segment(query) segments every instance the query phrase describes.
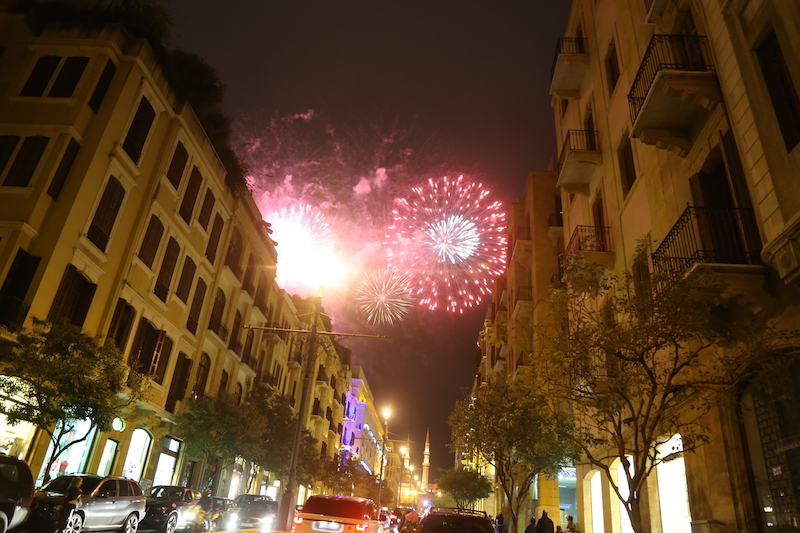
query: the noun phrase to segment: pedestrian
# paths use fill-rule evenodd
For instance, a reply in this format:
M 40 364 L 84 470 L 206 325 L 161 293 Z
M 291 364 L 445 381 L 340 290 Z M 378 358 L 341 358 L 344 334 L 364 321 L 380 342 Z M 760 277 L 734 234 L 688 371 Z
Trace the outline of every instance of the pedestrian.
M 529 524 L 526 528 L 524 532 L 525 533 L 535 533 L 536 529 L 536 521 L 535 517 L 532 516 L 530 519 L 530 523 Z
M 554 533 L 563 533 L 563 531 L 561 525 L 557 525 L 556 528 L 556 532 Z
M 578 528 L 577 524 L 573 519 L 573 515 L 566 515 L 567 525 L 567 531 L 569 531 L 573 533 L 578 533 Z
M 549 518 L 547 510 L 543 510 L 541 518 L 538 521 L 536 527 L 536 533 L 555 533 L 555 529 L 553 521 Z
M 72 478 L 67 488 L 61 507 L 59 517 L 59 531 L 66 531 L 70 519 L 73 511 L 76 508 L 80 501 L 82 481 L 82 477 L 77 476 Z
M 498 533 L 504 533 L 504 517 L 502 513 L 503 512 L 499 512 L 496 518 L 496 528 Z

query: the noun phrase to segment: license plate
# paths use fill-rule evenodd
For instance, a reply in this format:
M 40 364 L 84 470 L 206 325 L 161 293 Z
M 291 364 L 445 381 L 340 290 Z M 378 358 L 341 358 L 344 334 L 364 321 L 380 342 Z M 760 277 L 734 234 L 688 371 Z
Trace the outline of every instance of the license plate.
M 339 532 L 343 530 L 343 525 L 339 523 L 335 522 L 325 521 L 315 521 L 313 524 L 313 530 L 329 533 L 330 532 Z

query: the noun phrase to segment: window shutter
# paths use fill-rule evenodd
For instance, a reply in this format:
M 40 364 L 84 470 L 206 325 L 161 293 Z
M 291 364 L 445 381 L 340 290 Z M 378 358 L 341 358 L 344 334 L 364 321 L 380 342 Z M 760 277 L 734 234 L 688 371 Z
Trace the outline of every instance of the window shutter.
M 176 296 L 181 299 L 184 303 L 188 303 L 188 298 L 190 293 L 191 287 L 196 270 L 196 265 L 192 259 L 187 255 L 184 260 L 184 264 L 176 292 Z
M 207 230 L 211 215 L 213 212 L 215 201 L 215 197 L 213 193 L 209 187 L 206 192 L 198 219 L 198 221 L 203 228 Z
M 175 268 L 177 263 L 177 259 L 180 252 L 180 246 L 174 238 L 170 237 L 154 289 L 154 293 L 163 301 L 166 302 Z
M 181 142 L 178 142 L 175 149 L 167 174 L 168 179 L 176 190 L 179 188 L 181 180 L 188 158 L 188 154 L 184 146 Z
M 155 117 L 155 112 L 152 106 L 146 98 L 142 98 L 127 135 L 123 144 L 123 148 L 134 163 L 138 164 L 144 145 Z
M 96 211 L 92 222 L 87 233 L 87 238 L 102 251 L 105 252 L 116 219 L 123 200 L 125 195 L 125 190 L 121 183 L 113 176 L 110 176 L 104 192 Z
M 207 246 L 205 255 L 213 265 L 215 262 L 217 250 L 223 227 L 224 222 L 221 216 L 218 213 L 215 217 L 214 222 Z
M 139 251 L 137 255 L 149 268 L 152 268 L 153 262 L 159 246 L 161 237 L 165 228 L 156 215 L 152 215 Z
M 179 211 L 180 216 L 189 224 L 192 216 L 196 201 L 202 181 L 202 177 L 197 167 L 194 167 L 192 171 L 190 179 L 186 189 L 184 195 Z

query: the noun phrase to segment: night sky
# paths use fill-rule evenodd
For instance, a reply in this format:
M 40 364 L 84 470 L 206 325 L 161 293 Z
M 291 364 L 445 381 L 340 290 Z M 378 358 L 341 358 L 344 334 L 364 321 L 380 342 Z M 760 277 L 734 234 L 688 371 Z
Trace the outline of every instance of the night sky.
M 217 69 L 227 87 L 225 107 L 234 120 L 262 113 L 296 114 L 312 109 L 333 121 L 378 113 L 412 120 L 445 141 L 463 169 L 478 169 L 485 185 L 493 189 L 505 205 L 521 197 L 528 170 L 546 170 L 556 148 L 548 88 L 550 71 L 557 38 L 563 34 L 571 1 L 563 0 L 234 0 L 227 2 L 202 0 L 168 0 L 176 25 L 172 46 L 198 53 Z M 430 428 L 432 443 L 431 482 L 437 478 L 437 468 L 450 468 L 454 461 L 447 447 L 450 434 L 446 420 L 456 399 L 463 398 L 475 375 L 477 334 L 485 314 L 485 305 L 459 316 L 419 309 L 397 327 L 366 328 L 349 317 L 334 319 L 336 331 L 386 334 L 390 339 L 342 342 L 353 348 L 353 363 L 364 368 L 378 408 L 391 407 L 390 437 L 412 440 L 412 464 L 421 465 L 425 431 Z

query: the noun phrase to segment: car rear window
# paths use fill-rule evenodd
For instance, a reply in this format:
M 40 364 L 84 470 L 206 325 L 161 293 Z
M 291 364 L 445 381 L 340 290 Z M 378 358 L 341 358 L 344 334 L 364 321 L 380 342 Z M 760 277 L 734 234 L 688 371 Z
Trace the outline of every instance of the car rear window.
M 375 519 L 375 510 L 373 506 L 363 502 L 359 502 L 344 500 L 310 497 L 302 507 L 302 512 L 354 519 Z
M 185 490 L 181 487 L 159 486 L 161 487 L 154 487 L 151 492 L 151 496 L 158 498 L 175 498 L 179 499 L 183 498 Z
M 483 518 L 470 516 L 430 515 L 429 515 L 421 526 L 419 533 L 494 533 L 494 530 L 489 521 Z

